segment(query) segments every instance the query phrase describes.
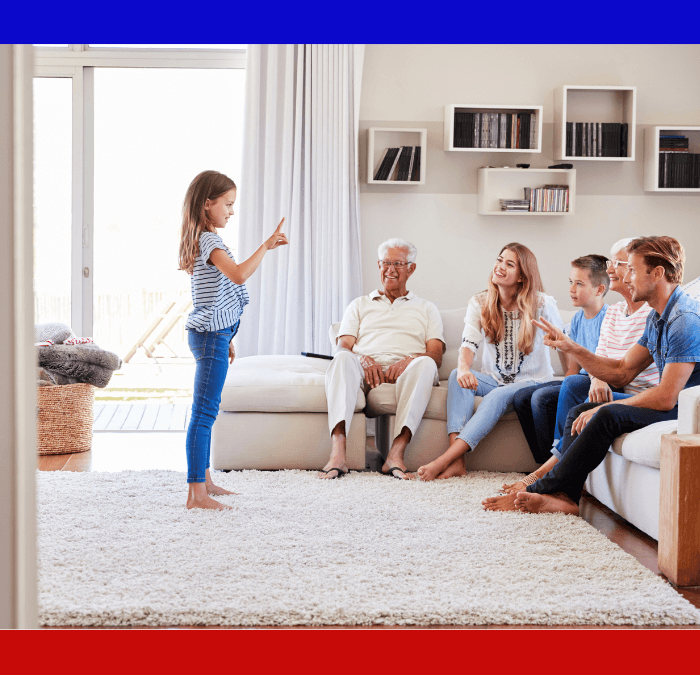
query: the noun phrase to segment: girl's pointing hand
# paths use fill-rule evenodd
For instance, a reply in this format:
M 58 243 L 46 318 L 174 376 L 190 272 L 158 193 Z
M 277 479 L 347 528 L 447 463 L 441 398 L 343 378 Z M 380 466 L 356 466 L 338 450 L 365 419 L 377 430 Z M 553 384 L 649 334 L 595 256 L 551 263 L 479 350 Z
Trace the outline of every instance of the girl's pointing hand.
M 286 234 L 282 233 L 281 230 L 283 224 L 285 220 L 284 216 L 273 234 L 265 243 L 267 249 L 270 250 L 274 249 L 280 246 L 289 244 Z

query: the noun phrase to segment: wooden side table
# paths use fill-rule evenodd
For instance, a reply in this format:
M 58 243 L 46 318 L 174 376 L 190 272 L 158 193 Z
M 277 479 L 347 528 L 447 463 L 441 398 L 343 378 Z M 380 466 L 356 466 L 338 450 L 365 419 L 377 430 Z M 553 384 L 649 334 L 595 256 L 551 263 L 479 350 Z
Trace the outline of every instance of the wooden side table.
M 661 451 L 661 462 L 658 561 L 659 570 L 675 585 L 680 587 L 700 585 L 700 435 L 686 435 L 666 434 L 662 436 Z

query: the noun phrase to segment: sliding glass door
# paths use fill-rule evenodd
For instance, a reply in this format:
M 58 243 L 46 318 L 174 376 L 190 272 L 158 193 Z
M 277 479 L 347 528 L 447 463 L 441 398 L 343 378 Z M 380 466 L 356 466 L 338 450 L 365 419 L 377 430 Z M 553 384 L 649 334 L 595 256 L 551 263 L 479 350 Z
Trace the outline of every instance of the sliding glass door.
M 72 220 L 72 78 L 66 77 L 34 78 L 33 94 L 34 98 L 34 265 L 35 323 L 62 322 L 71 325 L 71 242 Z
M 94 68 L 94 173 L 93 288 L 93 335 L 99 345 L 126 357 L 166 308 L 175 303 L 167 318 L 153 331 L 143 345 L 166 359 L 175 355 L 189 357 L 184 326 L 190 294 L 189 277 L 177 268 L 182 202 L 189 183 L 199 172 L 209 169 L 219 170 L 239 182 L 240 176 L 245 70 L 235 69 Z M 238 219 L 234 216 L 221 236 L 232 250 L 236 248 Z M 135 360 L 142 361 L 146 351 L 139 347 Z M 168 326 L 179 312 L 179 318 L 168 330 Z

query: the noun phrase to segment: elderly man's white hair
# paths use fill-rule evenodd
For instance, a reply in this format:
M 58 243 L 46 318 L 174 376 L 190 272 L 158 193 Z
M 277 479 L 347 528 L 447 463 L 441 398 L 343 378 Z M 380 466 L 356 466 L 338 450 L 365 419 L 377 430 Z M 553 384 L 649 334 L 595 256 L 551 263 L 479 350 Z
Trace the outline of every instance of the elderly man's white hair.
M 382 261 L 388 249 L 395 248 L 405 249 L 407 252 L 407 261 L 414 264 L 417 254 L 417 248 L 411 243 L 400 238 L 392 238 L 380 244 L 378 248 L 378 259 Z
M 610 252 L 610 256 L 614 255 L 627 247 L 628 244 L 639 237 L 631 237 L 629 238 L 624 238 L 618 241 L 611 247 Z

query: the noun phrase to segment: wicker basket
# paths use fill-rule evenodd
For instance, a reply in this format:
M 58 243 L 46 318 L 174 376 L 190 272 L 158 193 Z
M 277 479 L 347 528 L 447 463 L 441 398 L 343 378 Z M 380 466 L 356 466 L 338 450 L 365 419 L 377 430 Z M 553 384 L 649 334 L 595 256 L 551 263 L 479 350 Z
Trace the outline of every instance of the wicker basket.
M 78 383 L 74 384 L 37 387 L 37 446 L 39 455 L 46 455 L 84 452 L 91 450 L 92 436 L 94 393 L 94 385 Z

